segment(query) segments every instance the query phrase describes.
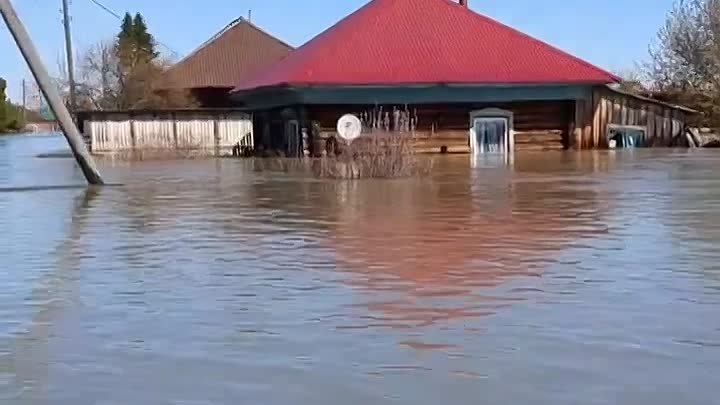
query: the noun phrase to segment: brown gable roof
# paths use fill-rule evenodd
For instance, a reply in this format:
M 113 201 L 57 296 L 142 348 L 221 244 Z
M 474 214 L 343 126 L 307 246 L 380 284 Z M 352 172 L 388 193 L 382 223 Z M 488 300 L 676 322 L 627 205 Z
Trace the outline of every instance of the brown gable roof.
M 292 51 L 293 47 L 267 33 L 243 18 L 238 18 L 179 62 L 168 69 L 164 87 L 189 89 L 198 88 L 232 88 L 238 83 L 246 79 L 252 74 L 279 61 Z

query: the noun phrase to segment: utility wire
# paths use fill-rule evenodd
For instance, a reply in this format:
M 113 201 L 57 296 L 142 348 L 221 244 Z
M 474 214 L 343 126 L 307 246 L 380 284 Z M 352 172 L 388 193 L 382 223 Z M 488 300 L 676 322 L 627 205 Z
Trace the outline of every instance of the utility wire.
M 117 13 L 107 6 L 100 2 L 96 0 L 89 0 L 94 4 L 113 16 L 118 20 L 122 20 L 124 18 L 119 14 Z
M 98 7 L 118 20 L 122 21 L 124 17 L 105 4 L 98 0 L 91 0 L 89 1 Z M 172 48 L 156 39 L 155 42 L 159 45 L 163 47 L 168 51 L 175 57 L 179 56 L 179 52 L 176 51 Z

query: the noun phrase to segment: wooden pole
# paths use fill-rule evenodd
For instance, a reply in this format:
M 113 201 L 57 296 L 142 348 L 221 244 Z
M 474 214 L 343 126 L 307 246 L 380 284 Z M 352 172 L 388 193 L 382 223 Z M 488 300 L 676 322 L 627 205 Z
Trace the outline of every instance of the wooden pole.
M 67 66 L 67 71 L 69 86 L 70 109 L 72 114 L 77 110 L 76 96 L 76 87 L 75 78 L 74 59 L 72 42 L 71 27 L 69 8 L 69 0 L 62 0 L 63 17 L 63 21 L 65 41 Z
M 0 11 L 15 41 L 48 103 L 56 117 L 73 154 L 88 183 L 94 185 L 102 185 L 104 182 L 92 159 L 76 126 L 68 110 L 64 104 L 41 59 L 32 41 L 9 0 L 0 0 Z

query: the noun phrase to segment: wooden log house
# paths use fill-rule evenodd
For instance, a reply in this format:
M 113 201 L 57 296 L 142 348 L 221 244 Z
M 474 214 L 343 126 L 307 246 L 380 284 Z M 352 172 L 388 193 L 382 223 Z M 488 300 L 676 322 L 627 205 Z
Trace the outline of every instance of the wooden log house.
M 616 76 L 540 41 L 469 9 L 465 0 L 372 0 L 268 69 L 240 83 L 233 92 L 233 99 L 253 112 L 254 145 L 259 152 L 274 152 L 288 157 L 320 152 L 324 139 L 335 135 L 336 120 L 349 112 L 361 118 L 368 130 L 379 129 L 403 132 L 412 137 L 417 152 L 505 153 L 527 150 L 544 151 L 574 148 L 604 148 L 611 144 L 618 146 L 671 146 L 685 144 L 683 135 L 688 116 L 695 111 L 616 90 L 615 85 L 619 80 Z

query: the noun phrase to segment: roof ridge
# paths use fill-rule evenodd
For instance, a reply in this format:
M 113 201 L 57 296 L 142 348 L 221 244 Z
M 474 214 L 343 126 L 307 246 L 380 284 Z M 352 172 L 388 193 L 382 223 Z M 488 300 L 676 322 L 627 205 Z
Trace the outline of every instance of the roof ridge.
M 484 14 L 475 11 L 467 7 L 463 7 L 466 11 L 476 17 L 498 25 L 532 41 L 542 45 L 546 47 L 550 50 L 563 56 L 568 57 L 585 66 L 594 70 L 612 77 L 620 82 L 620 78 L 614 74 L 566 51 L 543 40 L 519 30 L 516 28 Z M 459 4 L 449 0 L 444 0 L 452 4 Z
M 192 57 L 198 53 L 210 44 L 216 40 L 221 37 L 245 19 L 242 17 L 238 17 L 213 35 L 202 43 L 192 51 L 186 55 L 173 65 L 171 68 L 182 64 Z
M 292 50 L 296 49 L 295 47 L 280 39 L 276 36 L 270 33 L 264 29 L 255 24 L 251 21 L 241 16 L 237 19 L 248 24 L 252 28 L 267 36 L 272 38 L 277 42 Z
M 290 58 L 299 51 L 304 48 L 311 46 L 315 43 L 321 41 L 325 37 L 333 32 L 338 28 L 344 25 L 346 21 L 352 18 L 357 18 L 357 15 L 364 11 L 371 8 L 371 6 L 376 6 L 376 3 L 387 1 L 395 1 L 393 0 L 370 0 L 349 14 L 339 19 L 333 24 L 313 37 L 309 40 L 293 50 L 286 58 Z
M 291 83 L 389 83 L 398 84 L 404 81 L 408 83 L 501 83 L 611 83 L 617 81 L 617 77 L 606 70 L 546 42 L 452 0 L 371 0 L 334 23 L 291 53 L 283 60 L 261 73 L 250 77 L 235 86 L 234 91 Z M 426 57 L 418 54 L 430 50 L 439 52 L 446 61 Z M 454 40 L 459 35 L 469 36 L 461 41 Z M 478 66 L 477 57 L 488 59 Z M 412 35 L 418 29 L 424 35 Z M 511 64 L 512 59 L 518 59 L 517 63 Z M 365 59 L 357 60 L 360 54 Z
M 262 29 L 245 18 L 240 16 L 225 26 L 204 42 L 177 62 L 170 67 L 171 70 L 176 67 L 181 65 L 191 58 L 199 53 L 206 48 L 206 47 L 222 37 L 230 31 L 244 23 L 250 27 L 273 39 L 291 50 L 295 49 L 294 47 L 281 40 L 273 35 Z

